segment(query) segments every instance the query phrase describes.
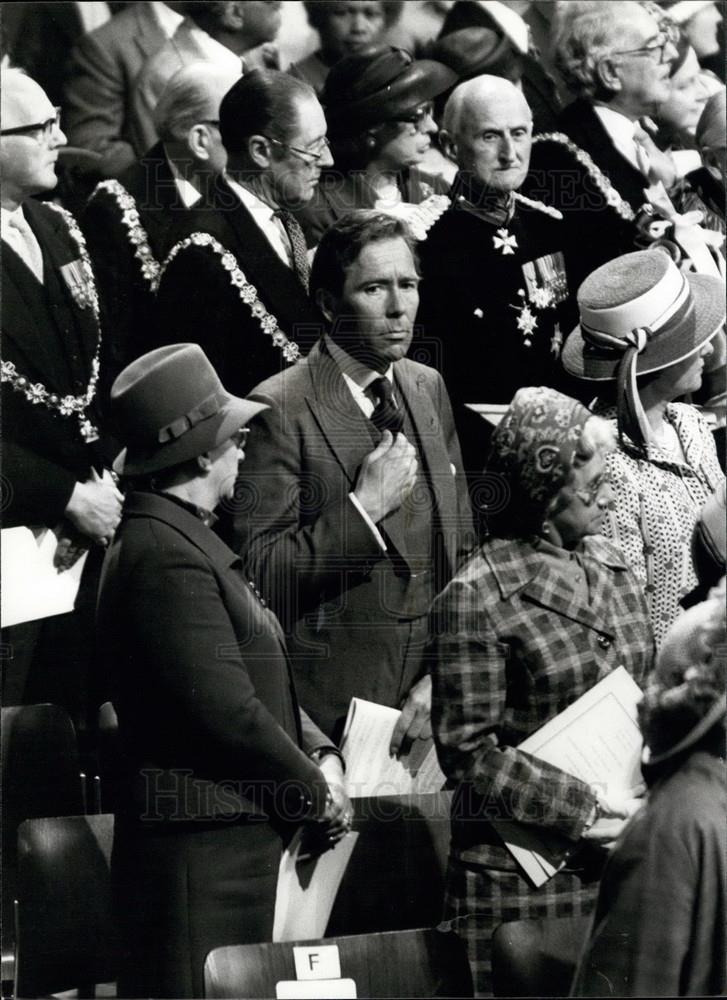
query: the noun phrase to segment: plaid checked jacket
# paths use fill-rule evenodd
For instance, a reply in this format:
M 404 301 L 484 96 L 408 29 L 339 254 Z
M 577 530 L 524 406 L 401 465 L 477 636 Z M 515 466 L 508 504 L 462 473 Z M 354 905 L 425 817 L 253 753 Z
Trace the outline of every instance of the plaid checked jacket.
M 438 597 L 433 606 L 433 637 L 429 649 L 433 678 L 432 724 L 441 765 L 448 778 L 459 784 L 453 803 L 453 854 L 461 860 L 510 870 L 515 865 L 488 821 L 505 818 L 546 827 L 577 842 L 596 802 L 590 786 L 516 748 L 519 743 L 621 664 L 639 683 L 652 666 L 654 645 L 645 598 L 620 549 L 600 536 L 586 537 L 579 550 L 589 585 L 588 605 L 583 604 L 557 570 L 527 540 L 495 538 L 488 540 Z

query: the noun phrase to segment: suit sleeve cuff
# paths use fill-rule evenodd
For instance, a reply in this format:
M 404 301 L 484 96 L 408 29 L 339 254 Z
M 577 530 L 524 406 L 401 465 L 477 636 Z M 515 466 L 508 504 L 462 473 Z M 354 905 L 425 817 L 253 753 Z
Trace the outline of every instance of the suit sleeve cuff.
M 382 552 L 387 552 L 387 547 L 384 539 L 376 526 L 353 492 L 348 494 L 349 498 L 358 511 L 376 540 Z

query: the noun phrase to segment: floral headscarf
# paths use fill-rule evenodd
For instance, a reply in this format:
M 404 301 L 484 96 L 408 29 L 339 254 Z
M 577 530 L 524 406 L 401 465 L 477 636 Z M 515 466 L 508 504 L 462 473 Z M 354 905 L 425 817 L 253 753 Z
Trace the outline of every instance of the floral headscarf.
M 548 387 L 527 387 L 517 391 L 508 410 L 493 435 L 490 457 L 487 467 L 488 474 L 501 474 L 509 487 L 511 523 L 516 526 L 515 518 L 521 522 L 522 533 L 538 529 L 548 504 L 565 482 L 585 424 L 593 416 L 581 403 Z

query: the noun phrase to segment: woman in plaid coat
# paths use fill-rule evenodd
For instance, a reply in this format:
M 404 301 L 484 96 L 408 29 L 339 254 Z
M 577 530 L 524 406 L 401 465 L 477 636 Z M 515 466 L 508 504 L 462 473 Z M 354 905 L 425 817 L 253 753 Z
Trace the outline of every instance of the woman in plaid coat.
M 466 941 L 477 996 L 491 996 L 490 939 L 498 923 L 521 918 L 585 914 L 593 908 L 606 845 L 613 841 L 638 801 L 607 801 L 593 787 L 517 749 L 521 741 L 559 713 L 620 664 L 639 682 L 651 668 L 653 639 L 643 592 L 620 550 L 598 534 L 611 494 L 605 471 L 605 454 L 616 445 L 610 426 L 573 400 L 547 388 L 520 389 L 494 436 L 489 471 L 503 499 L 495 532 L 435 601 L 431 657 L 433 676 L 432 720 L 441 767 L 457 787 L 452 808 L 452 839 L 444 916 Z M 533 888 L 499 838 L 492 821 L 500 818 L 531 824 L 562 837 L 573 846 L 565 867 L 539 889 Z

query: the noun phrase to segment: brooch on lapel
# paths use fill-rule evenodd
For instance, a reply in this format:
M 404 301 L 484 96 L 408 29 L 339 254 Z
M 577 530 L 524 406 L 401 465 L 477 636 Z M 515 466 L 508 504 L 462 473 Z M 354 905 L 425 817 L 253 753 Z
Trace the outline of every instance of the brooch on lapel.
M 82 309 L 89 307 L 93 301 L 93 288 L 90 287 L 85 275 L 82 261 L 79 259 L 60 266 L 61 274 L 77 306 Z

